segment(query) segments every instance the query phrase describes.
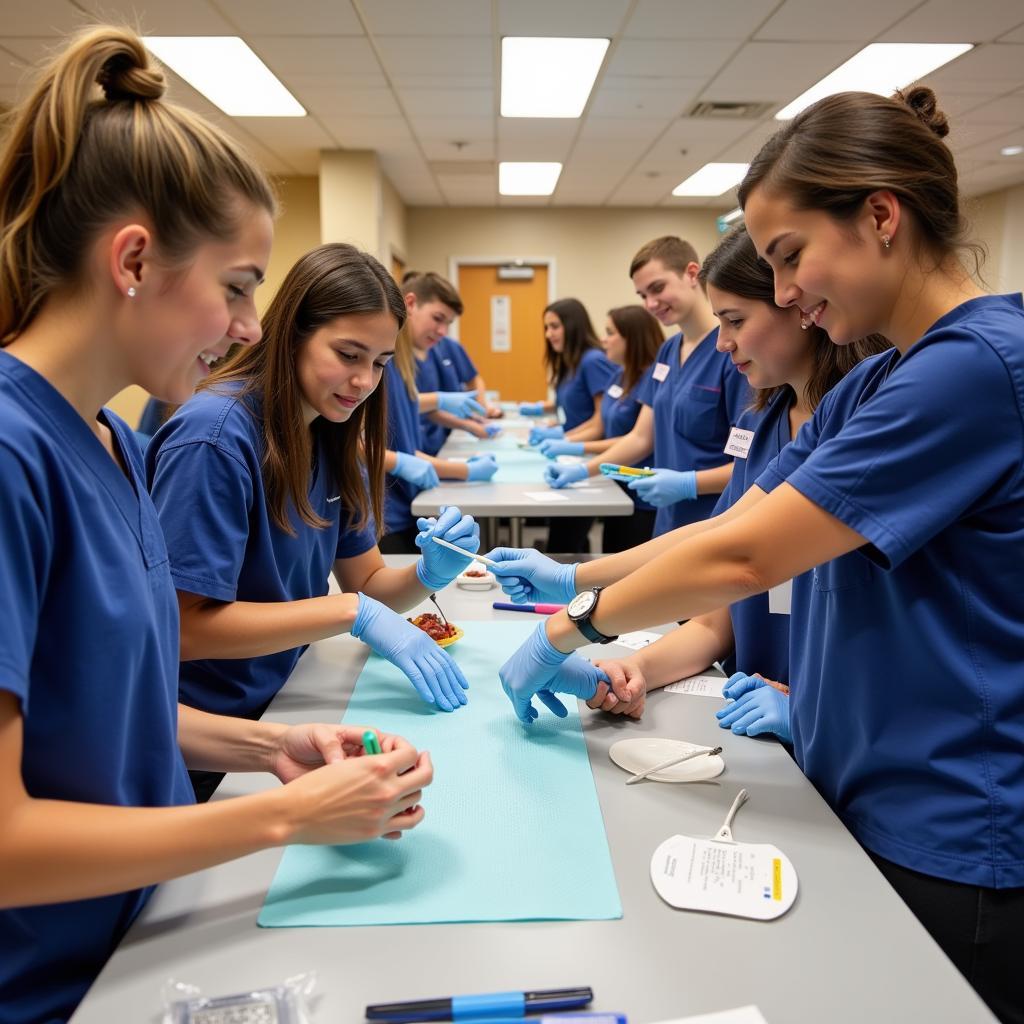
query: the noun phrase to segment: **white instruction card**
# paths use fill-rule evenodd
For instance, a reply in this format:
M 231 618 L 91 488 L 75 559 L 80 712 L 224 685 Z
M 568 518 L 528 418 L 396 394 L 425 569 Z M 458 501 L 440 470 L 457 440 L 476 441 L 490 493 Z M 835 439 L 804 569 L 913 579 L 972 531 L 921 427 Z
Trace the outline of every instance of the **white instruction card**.
M 632 650 L 639 650 L 660 639 L 663 634 L 647 631 L 635 631 L 620 635 L 614 642 L 616 644 Z
M 539 492 L 526 491 L 528 492 L 523 492 L 525 496 L 538 503 L 549 503 L 566 502 L 570 500 L 568 496 L 553 491 Z
M 673 683 L 664 688 L 668 692 L 707 697 L 722 697 L 722 690 L 727 681 L 726 677 L 715 675 L 695 675 Z

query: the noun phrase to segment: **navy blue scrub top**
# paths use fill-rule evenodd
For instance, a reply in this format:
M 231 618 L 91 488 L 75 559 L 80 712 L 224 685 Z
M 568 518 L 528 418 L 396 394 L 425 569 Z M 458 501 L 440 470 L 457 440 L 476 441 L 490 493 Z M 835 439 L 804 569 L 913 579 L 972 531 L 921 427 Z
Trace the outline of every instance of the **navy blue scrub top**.
M 289 504 L 289 517 L 295 536 L 284 532 L 272 521 L 261 468 L 265 447 L 258 396 L 236 397 L 238 384 L 219 392 L 201 391 L 181 407 L 155 436 L 146 453 L 150 487 L 167 541 L 174 585 L 179 590 L 220 601 L 287 602 L 325 595 L 335 559 L 359 556 L 376 545 L 372 523 L 362 530 L 351 529 L 322 445 L 318 442 L 309 488 L 310 506 L 329 525 L 323 529 L 308 525 Z M 286 681 L 306 647 L 302 646 L 270 655 L 244 659 L 211 659 L 182 662 L 179 689 L 184 703 L 207 712 L 252 718 L 258 716 Z
M 700 471 L 724 465 L 731 460 L 722 453 L 732 427 L 752 400 L 747 382 L 735 368 L 729 355 L 716 350 L 718 331 L 715 327 L 696 347 L 684 364 L 680 366 L 681 332 L 666 340 L 659 350 L 655 362 L 636 388 L 637 398 L 653 409 L 655 429 L 654 467 L 682 471 Z M 654 537 L 688 524 L 704 520 L 711 516 L 719 496 L 711 494 L 689 501 L 682 501 L 657 509 Z
M 395 361 L 391 360 L 387 365 L 384 376 L 387 395 L 388 450 L 414 454 L 419 449 L 420 435 L 418 399 L 410 397 Z M 421 489 L 391 474 L 385 476 L 385 535 L 397 532 L 415 525 L 415 518 L 411 512 L 411 503 Z
M 564 412 L 564 430 L 569 431 L 592 418 L 594 414 L 594 397 L 605 392 L 608 386 L 614 379 L 619 369 L 597 348 L 588 348 L 584 352 L 580 362 L 575 371 L 556 385 L 556 405 Z
M 193 803 L 193 796 L 177 741 L 178 610 L 163 537 L 146 488 L 141 456 L 130 428 L 111 411 L 102 412 L 128 469 L 127 477 L 76 411 L 44 378 L 12 356 L 0 350 L 0 545 L 3 570 L 0 574 L 0 687 L 17 698 L 23 718 L 22 780 L 30 797 L 92 804 L 157 807 Z M 147 889 L 104 897 L 0 911 L 0 1023 L 5 1024 L 66 1020 L 151 892 Z
M 791 643 L 792 713 L 795 754 L 802 768 L 862 844 L 884 858 L 922 873 L 963 883 L 999 888 L 1024 886 L 1024 459 L 1024 313 L 1019 295 L 983 297 L 964 303 L 937 321 L 907 353 L 883 353 L 860 364 L 826 396 L 813 417 L 757 482 L 765 491 L 785 482 L 867 539 L 863 547 L 818 567 L 794 582 Z
M 757 673 L 776 681 L 786 683 L 790 681 L 789 663 L 790 615 L 769 612 L 769 596 L 764 593 L 730 604 L 730 613 L 735 641 L 734 654 L 735 668 L 749 674 Z M 791 440 L 789 416 L 796 395 L 787 388 L 776 393 L 763 411 L 744 411 L 736 425 L 738 429 L 754 431 L 754 436 L 746 457 L 736 456 L 731 481 L 716 503 L 713 515 L 720 515 L 737 502 L 756 481 L 764 469 Z
M 445 337 L 430 349 L 425 360 L 415 360 L 417 390 L 422 394 L 440 391 L 456 392 L 465 390 L 465 386 L 476 378 L 477 370 L 460 343 L 454 339 Z M 436 456 L 452 431 L 429 419 L 429 414 L 422 414 L 420 418 L 420 450 Z
M 623 436 L 631 431 L 636 422 L 642 404 L 636 396 L 639 380 L 629 393 L 623 393 L 622 388 L 623 368 L 619 368 L 615 377 L 610 383 L 601 401 L 601 414 L 604 438 L 609 439 Z M 637 508 L 648 510 L 654 508 L 637 497 L 635 491 L 625 491 L 632 499 Z M 635 467 L 643 467 L 643 462 L 634 464 Z

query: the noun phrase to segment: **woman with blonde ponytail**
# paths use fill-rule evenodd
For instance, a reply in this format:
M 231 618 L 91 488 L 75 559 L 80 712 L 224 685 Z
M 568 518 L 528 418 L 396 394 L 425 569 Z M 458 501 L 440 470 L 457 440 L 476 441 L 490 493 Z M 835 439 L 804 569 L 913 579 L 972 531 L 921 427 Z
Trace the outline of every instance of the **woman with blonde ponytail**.
M 138 384 L 162 400 L 181 403 L 232 344 L 254 345 L 261 335 L 252 300 L 271 249 L 275 200 L 265 175 L 221 130 L 162 100 L 164 76 L 134 32 L 101 26 L 81 34 L 44 70 L 27 101 L 15 112 L 0 153 L 0 602 L 0 1005 L 0 1024 L 65 1021 L 156 882 L 287 841 L 338 843 L 400 833 L 420 822 L 417 800 L 432 774 L 429 760 L 397 737 L 385 736 L 371 771 L 359 756 L 361 732 L 326 725 L 288 727 L 210 715 L 178 705 L 178 609 L 167 553 L 132 431 L 103 404 L 128 384 Z M 185 766 L 201 769 L 271 771 L 289 786 L 212 805 L 194 806 Z

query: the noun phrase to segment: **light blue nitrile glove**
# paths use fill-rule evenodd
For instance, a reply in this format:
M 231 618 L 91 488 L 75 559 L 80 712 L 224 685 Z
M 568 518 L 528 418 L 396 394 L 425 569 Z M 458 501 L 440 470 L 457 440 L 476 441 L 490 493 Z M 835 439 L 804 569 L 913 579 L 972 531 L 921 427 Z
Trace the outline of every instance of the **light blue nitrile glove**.
M 468 392 L 437 392 L 437 407 L 439 411 L 447 412 L 464 419 L 473 415 L 486 416 L 486 409 Z
M 682 501 L 696 500 L 697 494 L 696 471 L 678 471 L 655 468 L 653 476 L 635 478 L 626 486 L 631 490 L 635 491 L 640 499 L 655 507 L 664 507 Z
M 458 666 L 444 650 L 424 632 L 381 603 L 359 592 L 357 616 L 350 632 L 398 668 L 407 676 L 422 699 L 444 711 L 452 711 L 467 703 L 466 691 L 468 683 Z
M 569 464 L 551 463 L 545 467 L 544 480 L 551 488 L 560 489 L 571 483 L 587 479 L 588 473 L 585 464 Z
M 493 454 L 471 456 L 468 460 L 468 481 L 488 481 L 498 472 L 498 462 Z
M 588 700 L 593 696 L 600 681 L 608 679 L 592 665 L 575 655 L 562 653 L 552 646 L 546 635 L 546 622 L 541 622 L 525 642 L 499 670 L 502 686 L 521 722 L 530 725 L 539 715 L 531 701 L 536 694 L 550 710 L 561 718 L 567 715 L 564 705 L 554 696 L 555 692 L 569 693 Z
M 582 442 L 576 442 L 554 439 L 550 439 L 541 442 L 539 446 L 539 451 L 548 458 L 554 458 L 560 455 L 584 455 L 584 446 Z
M 390 472 L 394 475 L 422 489 L 427 489 L 438 486 L 440 481 L 436 471 L 431 463 L 414 455 L 403 452 L 396 452 L 396 466 Z
M 544 414 L 544 403 L 540 401 L 535 402 L 523 402 L 519 403 L 518 411 L 520 416 L 539 416 Z
M 562 564 L 533 549 L 498 547 L 487 553 L 487 557 L 498 564 L 490 568 L 504 591 L 515 603 L 549 602 L 554 603 L 568 603 L 576 595 L 575 580 L 578 563 Z
M 757 674 L 749 674 L 738 671 L 733 673 L 723 686 L 722 694 L 726 699 L 734 701 L 744 694 L 752 690 L 766 685 L 764 678 Z
M 528 439 L 528 443 L 532 446 L 538 446 L 543 440 L 556 439 L 560 439 L 564 437 L 564 428 L 560 425 L 546 427 L 535 427 L 531 429 Z
M 416 576 L 423 585 L 433 591 L 441 590 L 449 584 L 473 562 L 471 555 L 479 551 L 480 541 L 479 526 L 471 516 L 463 515 L 457 506 L 446 506 L 441 508 L 438 518 L 418 518 L 417 523 L 418 533 L 415 542 L 422 552 L 421 558 L 416 564 Z M 465 557 L 431 540 L 434 535 L 468 552 Z
M 501 434 L 503 428 L 500 425 L 488 423 L 485 426 L 488 440 Z
M 757 682 L 752 689 L 748 689 L 731 704 L 715 713 L 721 727 L 730 729 L 734 734 L 752 736 L 768 733 L 776 736 L 788 743 L 792 743 L 792 733 L 790 723 L 790 698 L 758 677 L 746 677 Z

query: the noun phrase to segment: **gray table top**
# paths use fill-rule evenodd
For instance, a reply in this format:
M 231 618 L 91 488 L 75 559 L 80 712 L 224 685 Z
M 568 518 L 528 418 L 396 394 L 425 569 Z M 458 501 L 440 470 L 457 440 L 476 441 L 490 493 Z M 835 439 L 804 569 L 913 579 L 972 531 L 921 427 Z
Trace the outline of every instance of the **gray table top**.
M 312 968 L 318 976 L 315 1022 L 359 1022 L 368 1003 L 464 993 L 588 984 L 595 988 L 594 1009 L 623 1011 L 637 1024 L 754 1003 L 771 1024 L 856 1024 L 910 1020 L 957 1024 L 995 1020 L 776 742 L 732 736 L 714 722 L 717 699 L 655 693 L 640 724 L 580 710 L 624 911 L 622 920 L 309 929 L 259 929 L 255 922 L 282 851 L 263 852 L 162 885 L 120 945 L 73 1018 L 74 1024 L 158 1020 L 162 985 L 170 976 L 200 986 L 206 995 L 229 994 L 276 982 Z M 649 858 L 659 842 L 676 832 L 707 836 L 716 830 L 741 786 L 751 795 L 733 825 L 738 841 L 775 843 L 788 855 L 799 873 L 800 894 L 789 914 L 772 923 L 672 910 L 658 898 L 649 880 Z M 313 644 L 266 716 L 280 722 L 339 721 L 367 650 L 348 635 Z M 620 737 L 666 736 L 723 746 L 728 770 L 713 782 L 685 785 L 645 784 L 626 788 L 623 773 L 608 760 L 608 747 Z M 444 609 L 454 621 L 523 619 L 520 613 L 494 612 L 490 604 L 501 592 L 466 592 L 451 586 L 445 593 Z M 228 775 L 216 799 L 277 785 L 269 776 Z M 513 864 L 510 884 L 529 886 L 531 866 Z M 427 799 L 439 799 L 444 780 L 437 779 Z M 405 564 L 407 556 L 391 556 L 389 563 Z

